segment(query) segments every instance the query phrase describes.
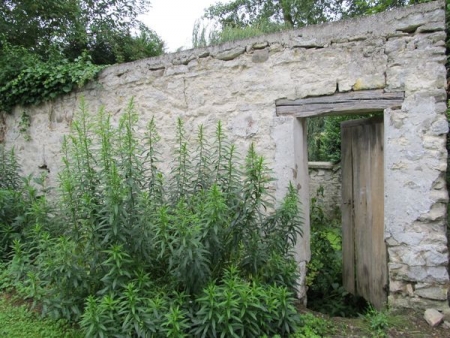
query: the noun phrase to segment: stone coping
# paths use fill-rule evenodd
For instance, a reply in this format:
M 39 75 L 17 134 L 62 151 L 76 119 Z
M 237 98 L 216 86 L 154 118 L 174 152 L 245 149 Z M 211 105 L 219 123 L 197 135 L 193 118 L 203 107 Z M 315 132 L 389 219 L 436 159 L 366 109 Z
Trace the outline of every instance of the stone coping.
M 225 61 L 231 60 L 244 53 L 276 45 L 292 48 L 323 48 L 332 44 L 364 40 L 368 38 L 392 36 L 391 37 L 408 35 L 410 31 L 445 30 L 442 8 L 445 8 L 445 2 L 441 0 L 396 9 L 373 15 L 359 17 L 316 25 L 312 25 L 293 30 L 259 36 L 247 39 L 228 42 L 220 45 L 191 49 L 126 63 L 111 66 L 103 70 L 99 77 L 100 83 L 106 77 L 113 74 L 119 76 L 138 68 L 149 71 L 158 71 L 173 67 L 182 67 L 194 60 L 208 57 Z
M 335 170 L 338 168 L 340 168 L 340 164 L 338 163 L 336 164 L 332 162 L 322 161 L 318 161 L 316 162 L 308 162 L 308 168 L 311 169 L 322 169 Z

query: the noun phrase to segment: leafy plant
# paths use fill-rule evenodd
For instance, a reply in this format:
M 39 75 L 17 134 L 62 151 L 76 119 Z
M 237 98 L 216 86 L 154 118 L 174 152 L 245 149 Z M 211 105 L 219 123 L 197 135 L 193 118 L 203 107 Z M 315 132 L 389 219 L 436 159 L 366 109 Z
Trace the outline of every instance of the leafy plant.
M 317 316 L 311 313 L 303 313 L 301 316 L 301 322 L 295 334 L 290 337 L 295 338 L 318 338 L 335 335 L 336 329 L 333 324 L 333 323 L 323 317 Z
M 369 306 L 368 309 L 363 318 L 368 323 L 369 329 L 373 337 L 387 337 L 387 330 L 391 325 L 388 315 L 385 311 L 378 311 L 371 306 Z
M 23 337 L 38 338 L 42 337 L 55 338 L 63 337 L 72 338 L 84 337 L 80 331 L 70 327 L 67 322 L 61 321 L 54 321 L 40 317 L 40 316 L 33 312 L 28 310 L 25 304 L 18 306 L 13 304 L 3 297 L 0 297 L 0 320 L 2 324 L 0 330 L 0 336 L 5 337 Z
M 0 260 L 9 261 L 13 242 L 17 241 L 22 244 L 32 244 L 27 239 L 34 225 L 40 223 L 47 223 L 48 219 L 48 214 L 51 209 L 44 196 L 47 191 L 44 176 L 37 178 L 28 177 L 24 178 L 20 177 L 20 168 L 13 149 L 6 151 L 4 147 L 0 145 Z
M 9 74 L 3 75 L 5 82 L 0 82 L 0 110 L 10 112 L 15 105 L 35 105 L 55 98 L 60 95 L 69 93 L 74 89 L 82 86 L 90 80 L 94 79 L 103 67 L 92 64 L 89 55 L 84 54 L 71 62 L 60 57 L 56 57 L 48 61 L 44 62 L 32 55 L 27 56 L 35 61 L 18 69 L 10 70 Z M 3 58 L 14 58 L 14 55 L 3 56 Z M 25 51 L 23 55 L 28 55 Z M 12 49 L 14 53 L 16 49 Z
M 203 128 L 199 128 L 194 152 L 187 137 L 181 120 L 177 120 L 177 141 L 170 173 L 166 179 L 159 169 L 158 136 L 154 120 L 150 121 L 144 136 L 136 133 L 137 115 L 132 100 L 115 128 L 103 109 L 93 118 L 83 101 L 72 125 L 72 132 L 63 142 L 63 168 L 60 174 L 59 199 L 50 219 L 44 205 L 33 209 L 26 221 L 31 230 L 21 232 L 22 240 L 14 242 L 13 258 L 7 267 L 7 278 L 23 295 L 40 300 L 44 314 L 79 322 L 89 336 L 174 336 L 214 334 L 228 336 L 256 336 L 279 333 L 285 335 L 294 331 L 298 320 L 293 297 L 298 276 L 293 249 L 302 230 L 301 208 L 296 191 L 291 184 L 285 198 L 276 209 L 269 188 L 273 179 L 263 157 L 258 155 L 254 145 L 250 145 L 245 161 L 240 161 L 234 146 L 225 138 L 221 123 L 217 125 L 214 142 L 207 142 Z
M 269 335 L 280 334 L 284 335 L 294 332 L 299 321 L 299 317 L 293 305 L 293 295 L 285 287 L 269 286 L 265 287 L 256 282 L 250 283 L 239 277 L 239 271 L 233 266 L 224 275 L 223 284 L 219 285 L 211 283 L 204 289 L 202 295 L 195 300 L 199 307 L 194 318 L 194 327 L 190 330 L 194 336 L 209 337 L 221 333 L 228 337 L 259 337 L 265 334 Z
M 0 145 L 0 189 L 5 190 L 10 190 L 17 191 L 21 186 L 20 166 L 19 165 L 13 148 L 8 151 L 3 145 Z
M 342 237 L 340 219 L 340 215 L 334 219 L 329 219 L 324 213 L 322 209 L 321 202 L 323 195 L 323 188 L 319 188 L 316 195 L 311 201 L 311 209 L 310 213 L 311 227 L 311 259 L 308 265 L 308 273 L 307 280 L 308 290 L 307 294 L 308 298 L 308 307 L 313 310 L 328 314 L 332 316 L 353 317 L 364 311 L 366 303 L 362 298 L 356 297 L 348 293 L 343 287 L 342 274 Z

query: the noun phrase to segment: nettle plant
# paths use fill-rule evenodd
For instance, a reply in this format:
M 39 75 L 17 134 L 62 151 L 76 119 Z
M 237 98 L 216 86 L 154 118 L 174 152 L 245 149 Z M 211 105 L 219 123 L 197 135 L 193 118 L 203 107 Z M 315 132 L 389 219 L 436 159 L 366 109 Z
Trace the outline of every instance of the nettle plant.
M 182 120 L 178 119 L 176 128 L 177 132 L 171 171 L 166 177 L 159 169 L 158 135 L 154 118 L 149 122 L 144 137 L 135 131 L 138 115 L 131 100 L 117 127 L 113 127 L 108 114 L 103 109 L 96 114 L 89 114 L 86 105 L 81 101 L 80 111 L 72 126 L 72 133 L 63 141 L 64 167 L 60 175 L 60 211 L 57 217 L 60 227 L 34 227 L 31 233 L 33 244 L 31 249 L 15 251 L 16 255 L 31 255 L 17 280 L 27 285 L 29 294 L 42 300 L 44 311 L 55 317 L 79 321 L 88 336 L 191 337 L 259 337 L 263 335 L 288 334 L 294 331 L 298 323 L 298 316 L 294 306 L 294 296 L 298 272 L 293 253 L 297 237 L 302 234 L 301 208 L 295 189 L 290 185 L 286 196 L 276 209 L 269 191 L 273 179 L 263 157 L 256 153 L 254 145 L 250 146 L 245 159 L 241 161 L 234 145 L 227 140 L 220 122 L 216 125 L 214 142 L 208 142 L 203 126 L 199 127 L 196 139 L 192 143 L 187 139 Z

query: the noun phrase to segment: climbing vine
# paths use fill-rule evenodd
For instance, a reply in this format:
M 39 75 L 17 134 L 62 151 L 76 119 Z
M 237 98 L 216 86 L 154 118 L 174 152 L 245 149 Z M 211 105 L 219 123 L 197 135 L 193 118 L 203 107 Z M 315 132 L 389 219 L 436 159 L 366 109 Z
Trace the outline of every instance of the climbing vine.
M 104 66 L 94 65 L 86 53 L 70 62 L 66 59 L 56 58 L 50 61 L 45 62 L 38 59 L 34 58 L 33 62 L 25 63 L 25 67 L 6 70 L 2 68 L 0 76 L 0 111 L 10 112 L 15 105 L 23 105 L 21 106 L 35 105 L 55 98 L 60 95 L 69 93 L 73 90 L 84 85 L 90 80 L 95 78 Z

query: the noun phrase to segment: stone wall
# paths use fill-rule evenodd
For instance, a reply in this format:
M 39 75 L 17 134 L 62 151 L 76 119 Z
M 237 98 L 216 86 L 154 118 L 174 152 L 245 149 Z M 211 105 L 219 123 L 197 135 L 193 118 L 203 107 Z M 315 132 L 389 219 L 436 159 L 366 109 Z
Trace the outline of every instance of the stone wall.
M 60 151 L 63 135 L 67 134 L 80 97 L 84 97 L 93 112 L 102 106 L 117 119 L 131 97 L 135 98 L 136 105 L 141 114 L 139 127 L 142 131 L 151 117 L 155 117 L 163 139 L 161 152 L 166 155 L 175 137 L 175 119 L 181 117 L 189 131 L 195 131 L 199 123 L 209 127 L 221 120 L 240 150 L 244 151 L 253 141 L 258 151 L 264 153 L 278 178 L 273 187 L 277 198 L 283 196 L 289 181 L 293 181 L 303 202 L 305 217 L 304 236 L 297 242 L 296 255 L 301 275 L 299 296 L 304 297 L 305 266 L 310 257 L 309 240 L 309 193 L 306 142 L 306 119 L 292 116 L 277 116 L 275 102 L 281 98 L 293 99 L 330 95 L 343 92 L 382 89 L 387 92 L 404 92 L 404 103 L 385 110 L 385 237 L 388 248 L 390 305 L 412 307 L 434 304 L 439 308 L 449 307 L 446 300 L 449 279 L 447 270 L 448 254 L 446 235 L 446 208 L 448 197 L 445 182 L 446 161 L 445 136 L 448 130 L 445 114 L 446 107 L 445 2 L 439 1 L 351 20 L 309 27 L 208 48 L 189 50 L 111 67 L 104 70 L 97 81 L 78 91 L 36 107 L 16 107 L 12 116 L 4 114 L 6 127 L 4 138 L 7 146 L 15 146 L 26 174 L 38 172 L 44 163 L 50 171 L 48 183 L 54 185 L 60 165 Z M 30 140 L 19 132 L 20 117 L 23 111 L 31 116 Z
M 320 202 L 326 215 L 329 217 L 334 217 L 339 214 L 339 211 L 341 207 L 341 172 L 339 164 L 334 164 L 331 162 L 308 162 L 309 176 L 310 199 L 319 196 Z M 318 194 L 319 189 L 324 191 L 322 193 Z

